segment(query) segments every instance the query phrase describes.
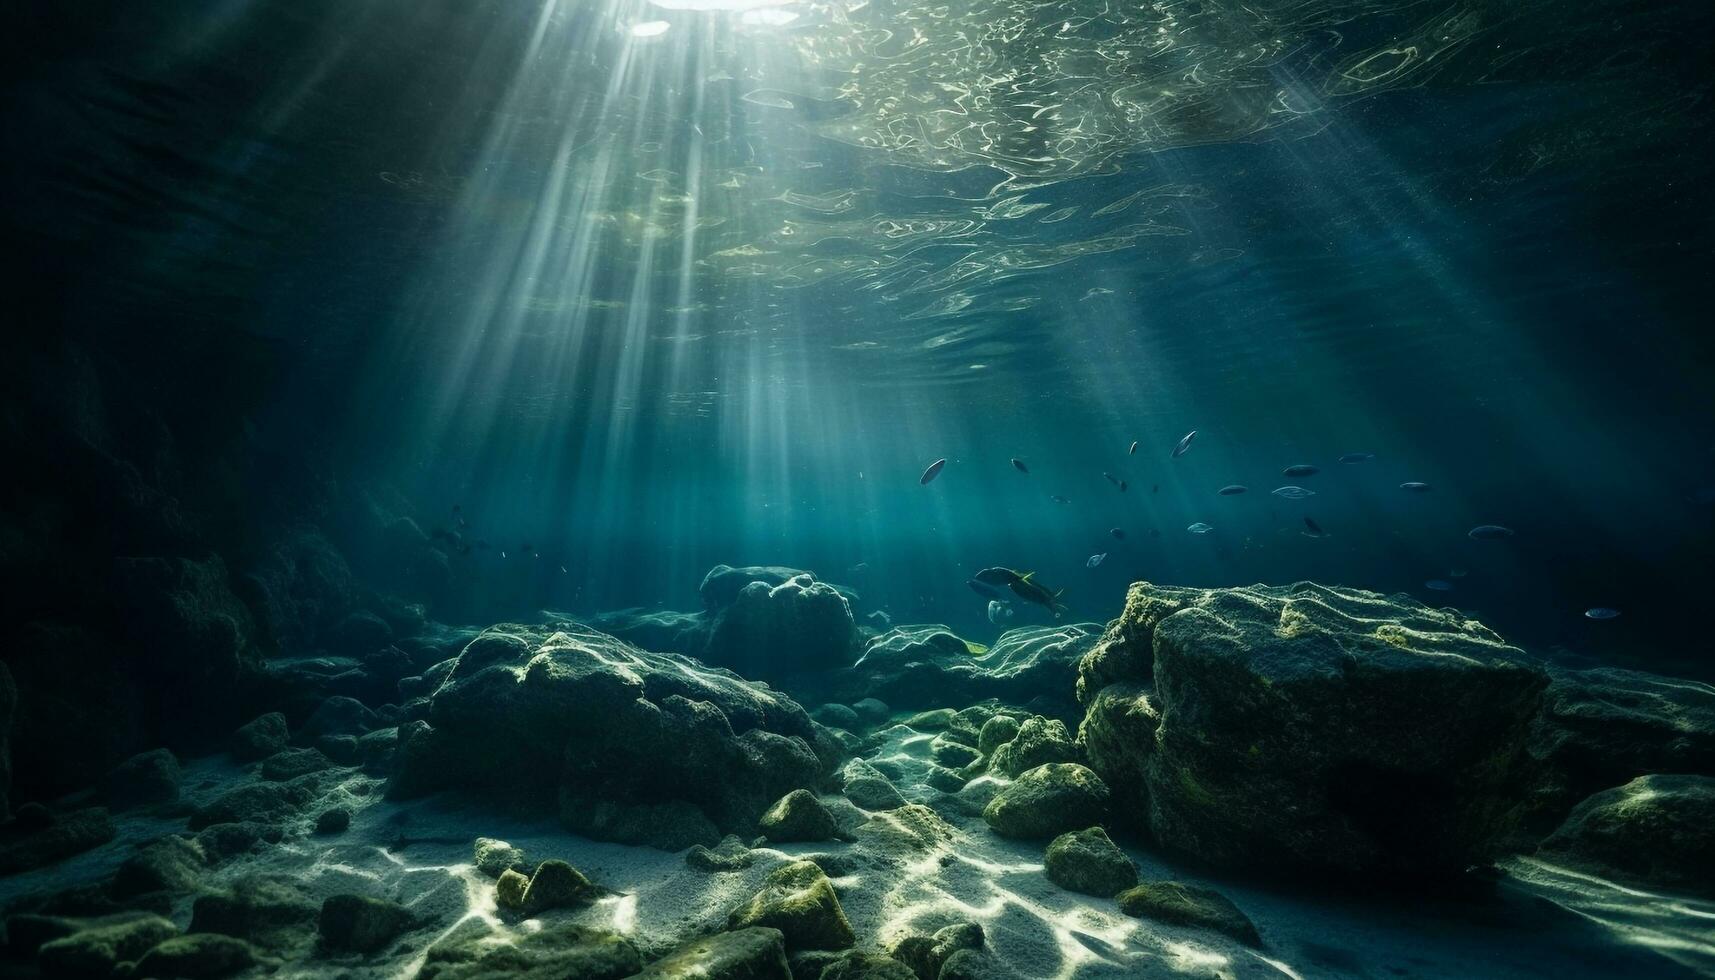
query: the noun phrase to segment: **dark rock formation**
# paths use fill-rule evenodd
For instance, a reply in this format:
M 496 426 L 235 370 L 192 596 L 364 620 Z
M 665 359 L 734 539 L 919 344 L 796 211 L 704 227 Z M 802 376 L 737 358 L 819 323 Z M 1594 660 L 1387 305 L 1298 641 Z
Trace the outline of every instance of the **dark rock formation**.
M 285 748 L 289 737 L 287 720 L 284 714 L 277 712 L 268 712 L 239 727 L 233 734 L 230 745 L 230 751 L 234 758 L 243 762 L 260 760 Z
M 1175 925 L 1203 928 L 1223 933 L 1247 945 L 1261 946 L 1260 938 L 1248 917 L 1223 895 L 1210 889 L 1171 881 L 1143 883 L 1116 896 L 1120 909 L 1127 914 Z
M 1082 737 L 1090 764 L 1120 787 L 1121 818 L 1168 845 L 1218 865 L 1254 870 L 1299 867 L 1358 873 L 1453 874 L 1482 859 L 1519 824 L 1531 768 L 1524 744 L 1547 677 L 1492 632 L 1447 610 L 1432 610 L 1410 599 L 1308 584 L 1205 590 L 1136 584 L 1123 611 L 1082 665 L 1079 688 L 1087 710 Z
M 20 818 L 0 829 L 0 875 L 17 873 L 44 866 L 104 844 L 116 835 L 116 827 L 105 808 L 92 807 L 55 816 L 40 826 Z
M 104 780 L 103 789 L 109 805 L 116 809 L 175 801 L 178 797 L 181 772 L 178 760 L 171 751 L 163 748 L 133 756 L 110 772 Z
M 1032 703 L 1043 713 L 1075 720 L 1078 711 L 1071 696 L 1080 659 L 1093 647 L 1102 632 L 1100 624 L 1086 623 L 1009 630 L 987 650 L 961 639 L 945 626 L 899 626 L 869 642 L 857 662 L 827 682 L 836 698 L 855 698 L 869 693 L 899 707 L 913 709 L 949 704 L 968 704 L 989 699 L 1018 704 Z
M 177 935 L 180 931 L 169 920 L 153 915 L 124 918 L 91 926 L 42 945 L 37 953 L 37 961 L 44 976 L 71 978 L 109 977 L 121 964 L 136 960 L 156 945 Z
M 1069 890 L 1105 898 L 1137 885 L 1137 872 L 1132 862 L 1112 841 L 1101 827 L 1092 827 L 1085 830 L 1062 834 L 1051 842 L 1045 853 L 1045 870 L 1049 879 Z
M 471 641 L 430 703 L 428 723 L 414 722 L 402 729 L 397 772 L 389 791 L 397 797 L 448 788 L 479 793 L 522 808 L 556 806 L 572 828 L 592 836 L 678 848 L 719 840 L 720 831 L 752 832 L 763 810 L 793 789 L 808 787 L 833 764 L 835 749 L 820 734 L 801 707 L 780 693 L 675 655 L 646 653 L 580 625 L 553 632 L 522 626 L 497 626 Z
M 769 584 L 769 577 L 753 579 L 736 592 L 729 604 L 716 607 L 702 659 L 754 677 L 776 678 L 846 666 L 853 657 L 856 632 L 849 604 L 837 589 L 802 572 L 777 584 Z M 712 591 L 723 595 L 736 574 L 751 570 L 728 569 L 717 579 L 723 586 Z M 710 595 L 709 581 L 705 579 L 705 601 Z M 710 576 L 716 577 L 726 566 L 719 566 Z
M 370 953 L 384 948 L 414 924 L 410 911 L 396 903 L 367 896 L 341 894 L 330 897 L 323 902 L 318 921 L 318 930 L 322 943 L 330 949 Z
M 1648 775 L 1597 793 L 1580 803 L 1562 825 L 1542 843 L 1539 853 L 1545 858 L 1630 883 L 1715 896 L 1715 778 L 1696 775 Z
M 890 955 L 908 966 L 919 980 L 936 980 L 941 976 L 944 964 L 957 953 L 964 950 L 979 950 L 984 946 L 985 936 L 982 927 L 976 923 L 961 923 L 941 928 L 931 935 L 908 934 L 897 939 L 889 949 Z
M 1039 766 L 1053 763 L 1076 762 L 1082 757 L 1072 740 L 1072 735 L 1061 721 L 1034 715 L 1023 722 L 1012 737 L 994 748 L 989 761 L 990 771 L 1014 777 Z M 984 731 L 999 717 L 984 724 Z

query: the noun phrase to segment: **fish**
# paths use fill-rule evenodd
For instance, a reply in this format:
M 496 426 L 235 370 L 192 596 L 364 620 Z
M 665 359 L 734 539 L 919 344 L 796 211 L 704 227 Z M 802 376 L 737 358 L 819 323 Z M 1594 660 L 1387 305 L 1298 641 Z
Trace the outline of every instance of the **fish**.
M 1197 430 L 1191 430 L 1178 442 L 1171 455 L 1172 458 L 1177 458 L 1185 454 L 1188 450 L 1193 440 L 1197 433 Z
M 866 562 L 861 561 L 847 568 L 848 574 L 862 574 L 868 571 L 869 567 Z
M 1469 537 L 1476 540 L 1498 540 L 1512 537 L 1516 534 L 1512 529 L 1498 525 L 1479 525 L 1468 532 Z
M 1099 553 L 1090 556 L 1086 562 L 1086 568 L 1098 568 L 1107 556 L 1107 553 Z
M 1311 517 L 1306 516 L 1302 519 L 1306 528 L 1302 533 L 1310 537 L 1317 538 L 1326 537 L 1326 532 Z
M 1206 534 L 1214 530 L 1213 526 L 1202 522 L 1198 522 L 1192 524 L 1187 527 L 1187 531 L 1194 534 Z
M 1430 491 L 1432 489 L 1429 484 L 1422 482 L 1411 481 L 1400 484 L 1400 489 L 1410 492 L 1421 493 Z
M 1435 591 L 1447 592 L 1453 591 L 1454 587 L 1450 582 L 1439 579 L 1429 579 L 1424 582 L 1425 588 Z
M 1270 493 L 1285 499 L 1303 499 L 1315 495 L 1315 492 L 1301 487 L 1289 485 L 1277 488 Z
M 1023 573 L 1004 567 L 996 566 L 981 569 L 973 576 L 973 580 L 992 586 L 1000 588 L 1006 587 L 1023 576 Z
M 991 600 L 987 607 L 987 618 L 993 624 L 998 625 L 1013 618 L 1014 612 L 1010 604 L 999 600 Z
M 1135 455 L 1137 449 L 1139 445 L 1139 442 L 1134 440 L 1130 445 L 1128 451 L 1128 455 Z
M 1123 492 L 1126 488 L 1126 482 L 1110 473 L 1104 472 L 1103 477 Z
M 1315 475 L 1320 472 L 1317 466 L 1310 464 L 1297 464 L 1286 467 L 1281 474 L 1288 477 L 1303 477 Z
M 1018 458 L 1013 458 L 1009 461 L 1013 467 L 1021 473 L 1026 474 L 1030 472 L 1025 462 Z
M 975 578 L 967 580 L 966 584 L 981 597 L 988 599 L 1003 599 L 1007 597 L 1007 593 L 1003 590 L 1005 582 L 999 586 L 981 581 Z
M 1064 590 L 1053 591 L 1032 580 L 1034 573 L 1026 573 L 1010 583 L 1011 590 L 1022 599 L 1044 606 L 1058 619 L 1067 608 L 1058 600 Z
M 1064 505 L 1068 505 L 1072 502 L 1069 499 L 1059 495 L 1050 495 L 1050 499 L 1057 503 Z
M 1218 494 L 1224 496 L 1230 496 L 1242 494 L 1247 492 L 1248 488 L 1242 485 L 1226 485 L 1218 490 Z
M 927 485 L 933 481 L 940 473 L 947 461 L 944 457 L 931 463 L 925 470 L 920 478 L 920 485 Z
M 1349 453 L 1341 455 L 1337 460 L 1339 463 L 1348 465 L 1359 464 L 1375 459 L 1375 454 L 1362 452 L 1356 453 Z
M 1594 620 L 1610 620 L 1620 616 L 1620 612 L 1615 609 L 1607 607 L 1592 607 L 1584 612 L 1584 617 Z
M 567 574 L 566 566 L 562 565 L 558 567 L 563 574 Z
M 1123 540 L 1125 537 L 1125 533 L 1123 529 L 1119 527 L 1112 527 L 1108 533 L 1116 539 Z

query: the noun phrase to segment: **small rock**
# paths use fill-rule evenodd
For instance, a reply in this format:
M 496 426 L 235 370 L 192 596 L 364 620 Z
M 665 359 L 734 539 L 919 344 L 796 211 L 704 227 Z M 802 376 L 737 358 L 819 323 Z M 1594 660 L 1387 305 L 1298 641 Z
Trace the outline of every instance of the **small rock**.
M 255 965 L 257 961 L 256 951 L 241 939 L 211 933 L 180 936 L 168 939 L 149 950 L 137 963 L 135 975 L 141 977 L 182 978 L 201 980 L 224 977 Z
M 358 739 L 351 735 L 328 735 L 319 737 L 316 741 L 315 748 L 336 764 L 342 766 L 356 766 L 362 761 L 362 753 Z
M 825 841 L 833 838 L 839 827 L 832 813 L 807 789 L 797 789 L 780 799 L 759 819 L 759 827 L 771 842 L 780 843 Z
M 938 736 L 930 742 L 930 755 L 935 762 L 945 767 L 956 769 L 961 768 L 979 760 L 983 756 L 979 750 L 942 736 Z
M 952 723 L 956 715 L 952 708 L 941 708 L 920 712 L 907 718 L 904 724 L 919 731 L 937 731 L 947 729 Z
M 889 951 L 894 958 L 906 964 L 919 980 L 935 980 L 942 975 L 943 966 L 954 954 L 964 950 L 980 949 L 984 943 L 983 927 L 975 923 L 959 923 L 942 928 L 930 936 L 908 935 L 897 940 Z
M 811 717 L 821 724 L 851 732 L 859 731 L 863 726 L 858 714 L 851 708 L 843 704 L 835 703 L 827 703 L 818 707 L 811 713 Z
M 1022 723 L 1013 737 L 996 747 L 990 759 L 990 770 L 1015 777 L 1041 765 L 1074 762 L 1079 759 L 1079 753 L 1066 726 L 1060 721 L 1034 715 Z
M 526 856 L 522 850 L 498 839 L 480 837 L 475 840 L 473 847 L 473 859 L 478 871 L 491 878 L 497 878 L 508 869 L 517 870 L 522 874 L 523 870 L 528 867 Z
M 262 759 L 285 748 L 289 740 L 287 720 L 284 714 L 279 712 L 271 712 L 260 716 L 236 730 L 232 737 L 230 751 L 233 757 L 241 762 L 248 762 Z
M 1043 838 L 1100 823 L 1107 817 L 1110 790 L 1095 773 L 1081 765 L 1064 763 L 1044 765 L 1028 771 L 999 793 L 983 810 L 983 818 L 995 833 L 1013 838 Z
M 905 964 L 890 956 L 871 952 L 852 950 L 837 956 L 823 968 L 819 975 L 819 980 L 917 980 L 917 975 Z
M 242 939 L 269 952 L 288 957 L 298 957 L 307 953 L 315 938 L 315 925 L 320 909 L 290 880 L 273 876 L 250 876 L 234 882 L 229 892 L 203 895 L 193 903 L 190 933 L 216 933 Z
M 119 866 L 111 885 L 112 894 L 118 898 L 128 898 L 159 891 L 180 892 L 195 889 L 208 865 L 207 856 L 199 842 L 182 837 L 168 836 L 147 845 Z
M 932 787 L 947 793 L 957 793 L 965 786 L 968 781 L 967 777 L 962 774 L 938 765 L 930 765 L 927 770 L 925 777 L 925 782 Z
M 246 822 L 272 824 L 300 812 L 317 798 L 315 789 L 300 779 L 287 782 L 267 782 L 242 785 L 220 796 L 192 813 L 188 825 L 195 832 L 220 823 Z
M 286 749 L 269 757 L 262 762 L 259 772 L 262 779 L 273 782 L 284 782 L 310 773 L 324 771 L 334 767 L 334 763 L 318 750 L 313 748 Z
M 675 949 L 637 975 L 636 980 L 683 980 L 688 977 L 706 980 L 792 980 L 793 974 L 788 965 L 784 949 L 784 935 L 779 929 L 761 927 L 739 929 L 693 939 Z
M 1136 885 L 1138 881 L 1135 865 L 1111 840 L 1101 826 L 1062 834 L 1048 846 L 1045 856 L 1046 877 L 1062 887 L 1075 892 L 1107 898 Z
M 197 834 L 196 840 L 212 865 L 240 855 L 252 853 L 265 844 L 278 844 L 284 837 L 283 827 L 276 825 L 247 822 L 217 823 L 207 827 Z
M 852 759 L 841 769 L 844 780 L 844 793 L 851 802 L 866 810 L 890 810 L 905 805 L 905 799 L 888 779 L 872 765 L 859 759 Z
M 811 862 L 799 860 L 786 864 L 768 874 L 761 890 L 728 916 L 728 929 L 762 926 L 780 930 L 789 949 L 843 949 L 853 945 L 855 937 L 831 883 L 821 868 Z
M 885 703 L 875 698 L 865 698 L 852 704 L 851 708 L 856 714 L 862 723 L 871 727 L 879 726 L 887 722 L 892 713 L 891 708 Z
M 991 755 L 996 749 L 1010 741 L 1019 733 L 1020 725 L 1015 718 L 1005 715 L 995 715 L 983 724 L 978 736 L 977 748 L 984 755 Z
M 689 867 L 707 872 L 735 871 L 750 867 L 754 861 L 754 855 L 736 835 L 728 835 L 714 849 L 701 845 L 695 845 L 686 853 L 685 862 Z
M 107 809 L 99 807 L 90 807 L 61 815 L 42 826 L 37 826 L 39 819 L 0 831 L 0 876 L 38 868 L 91 849 L 112 839 L 117 831 Z
M 344 807 L 337 806 L 324 811 L 318 815 L 315 825 L 315 833 L 319 835 L 335 835 L 345 832 L 351 824 L 352 814 L 350 810 Z
M 68 936 L 45 943 L 38 949 L 37 962 L 44 976 L 74 978 L 110 976 L 121 963 L 133 961 L 158 944 L 177 935 L 179 931 L 173 923 L 158 916 L 148 915 L 83 929 Z
M 525 893 L 528 889 L 530 881 L 529 877 L 514 869 L 508 867 L 499 876 L 496 882 L 496 902 L 502 908 L 520 912 L 524 906 Z
M 107 775 L 103 786 L 108 803 L 117 809 L 169 802 L 178 799 L 181 774 L 179 762 L 169 750 L 162 748 L 136 755 L 122 763 Z
M 1223 933 L 1247 945 L 1260 946 L 1261 942 L 1253 924 L 1229 899 L 1214 890 L 1172 881 L 1143 883 L 1116 896 L 1121 911 L 1134 917 L 1151 919 L 1170 924 L 1208 929 Z
M 858 839 L 878 842 L 886 848 L 903 847 L 915 850 L 925 850 L 952 839 L 954 831 L 952 827 L 929 807 L 919 804 L 908 804 L 890 811 L 878 812 L 856 830 Z
M 413 917 L 408 910 L 394 902 L 355 894 L 333 895 L 324 901 L 318 920 L 318 928 L 323 944 L 332 949 L 372 954 L 384 948 L 412 925 Z
M 522 898 L 521 911 L 533 916 L 552 909 L 588 904 L 598 891 L 587 877 L 567 862 L 560 860 L 549 860 L 541 863 L 531 877 Z
M 1014 975 L 1000 967 L 985 949 L 962 949 L 951 954 L 944 963 L 938 976 L 938 980 L 1000 980 Z
M 580 980 L 616 980 L 637 975 L 643 964 L 638 951 L 627 939 L 610 931 L 569 924 L 550 927 L 496 944 L 491 927 L 479 920 L 471 918 L 429 948 L 417 980 L 497 980 L 502 977 L 523 980 L 558 980 L 565 977 Z

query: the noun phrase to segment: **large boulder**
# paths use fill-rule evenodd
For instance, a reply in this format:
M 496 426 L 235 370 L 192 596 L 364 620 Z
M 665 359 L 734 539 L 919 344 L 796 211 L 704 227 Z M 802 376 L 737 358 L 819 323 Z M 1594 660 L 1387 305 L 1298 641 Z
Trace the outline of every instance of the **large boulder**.
M 699 594 L 706 611 L 713 616 L 736 602 L 739 594 L 753 583 L 760 583 L 770 588 L 781 585 L 801 576 L 815 577 L 812 572 L 780 566 L 750 566 L 736 567 L 723 564 L 714 567 L 706 575 L 699 587 Z
M 648 653 L 584 626 L 566 623 L 554 631 L 511 625 L 493 627 L 470 642 L 430 701 L 427 720 L 402 726 L 391 793 L 397 797 L 444 789 L 462 790 L 523 809 L 558 807 L 563 819 L 583 834 L 677 848 L 719 840 L 717 831 L 752 833 L 762 811 L 794 789 L 808 788 L 833 766 L 835 752 L 796 702 L 768 688 L 677 655 Z M 629 839 L 651 822 L 672 830 L 672 840 Z
M 1101 637 L 1101 624 L 1079 623 L 1009 630 L 987 649 L 962 639 L 945 626 L 899 626 L 869 641 L 857 663 L 833 676 L 832 693 L 838 698 L 873 695 L 901 708 L 927 708 L 950 703 L 967 704 L 992 698 L 1015 704 L 1031 704 L 1038 712 L 1075 719 L 1078 713 L 1072 696 L 1079 662 Z
M 981 814 L 986 822 L 998 835 L 1014 838 L 1046 838 L 1104 822 L 1108 818 L 1111 791 L 1094 771 L 1074 763 L 1058 763 L 1040 766 L 1021 775 L 990 801 Z
M 1598 793 L 1580 803 L 1562 825 L 1542 843 L 1539 854 L 1551 860 L 1632 883 L 1715 896 L 1715 778 L 1696 775 L 1648 775 Z
M 1573 804 L 1598 791 L 1620 785 L 1644 773 L 1715 774 L 1715 686 L 1621 669 L 1601 669 L 1554 672 L 1531 732 L 1530 751 L 1542 764 L 1540 814 L 1552 826 Z
M 1063 834 L 1053 840 L 1046 850 L 1044 860 L 1046 876 L 1062 887 L 1072 891 L 1107 898 L 1136 885 L 1138 880 L 1135 865 L 1112 841 L 1100 826 Z
M 857 634 L 848 600 L 837 589 L 804 573 L 772 586 L 765 580 L 753 580 L 738 591 L 732 602 L 715 613 L 702 658 L 751 676 L 778 677 L 842 667 L 850 662 Z
M 1122 614 L 1082 663 L 1078 689 L 1088 711 L 1081 731 L 1089 764 L 1120 788 L 1121 819 L 1154 834 L 1162 844 L 1219 866 L 1277 870 L 1301 868 L 1353 873 L 1453 874 L 1484 858 L 1517 827 L 1527 804 L 1532 766 L 1525 743 L 1548 677 L 1493 632 L 1451 610 L 1433 610 L 1409 598 L 1309 584 L 1218 589 L 1167 588 L 1136 582 Z

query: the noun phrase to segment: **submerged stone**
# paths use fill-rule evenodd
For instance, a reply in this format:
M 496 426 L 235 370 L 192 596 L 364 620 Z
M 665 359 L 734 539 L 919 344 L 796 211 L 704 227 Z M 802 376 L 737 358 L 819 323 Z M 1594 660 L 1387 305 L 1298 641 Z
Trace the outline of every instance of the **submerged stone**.
M 772 842 L 778 843 L 822 841 L 832 839 L 838 831 L 838 824 L 829 809 L 809 790 L 797 789 L 788 794 L 772 806 L 759 820 L 759 829 Z
M 159 891 L 180 892 L 192 890 L 197 886 L 209 863 L 203 847 L 196 841 L 181 837 L 169 836 L 151 843 L 120 865 L 109 888 L 116 897 L 125 898 Z
M 44 976 L 55 978 L 100 978 L 110 976 L 123 963 L 136 960 L 154 946 L 177 935 L 179 931 L 172 922 L 158 916 L 146 915 L 91 926 L 41 945 L 37 953 L 37 962 Z
M 1100 823 L 1107 818 L 1111 793 L 1105 783 L 1090 769 L 1072 762 L 1041 766 L 1026 772 L 995 796 L 983 810 L 982 817 L 996 834 L 1016 838 L 1047 838 L 1072 830 Z
M 990 758 L 989 770 L 1015 777 L 1031 769 L 1051 763 L 1066 763 L 1079 761 L 1081 757 L 1064 722 L 1034 715 L 1020 724 L 1013 736 L 997 747 Z M 1000 719 L 996 718 L 985 724 L 984 728 Z
M 481 920 L 468 920 L 429 948 L 417 980 L 494 980 L 513 976 L 526 980 L 572 978 L 579 980 L 616 980 L 637 975 L 643 964 L 637 949 L 625 938 L 611 931 L 570 924 L 555 926 L 518 936 L 496 936 Z
M 577 869 L 565 861 L 556 859 L 542 862 L 530 878 L 529 883 L 522 896 L 520 908 L 525 914 L 536 915 L 552 909 L 578 906 L 592 901 L 598 889 Z
M 1085 830 L 1062 834 L 1051 842 L 1045 853 L 1045 871 L 1050 880 L 1071 891 L 1107 898 L 1136 885 L 1138 878 L 1134 864 L 1112 841 L 1101 827 L 1092 827 Z
M 852 950 L 837 956 L 824 966 L 819 975 L 819 980 L 917 980 L 916 974 L 904 963 L 888 955 L 866 951 Z
M 315 940 L 315 925 L 320 909 L 292 880 L 274 876 L 251 876 L 234 882 L 230 891 L 198 897 L 193 905 L 190 929 L 192 933 L 217 933 L 243 939 L 272 953 L 289 956 L 302 954 Z
M 152 948 L 139 959 L 134 974 L 141 977 L 182 978 L 189 980 L 212 980 L 245 970 L 258 962 L 256 951 L 246 942 L 232 937 L 211 933 L 180 936 L 165 940 Z
M 698 845 L 691 847 L 684 858 L 688 867 L 707 872 L 735 871 L 750 867 L 754 863 L 755 857 L 751 850 L 736 835 L 728 835 L 714 848 Z
M 41 824 L 28 821 L 14 821 L 12 826 L 0 828 L 0 874 L 14 874 L 45 866 L 104 844 L 115 836 L 116 828 L 107 810 L 100 807 L 90 807 L 59 815 L 49 823 Z
M 889 810 L 905 805 L 906 800 L 882 772 L 863 760 L 854 759 L 849 761 L 842 770 L 844 795 L 853 803 L 866 810 Z
M 528 867 L 526 856 L 522 850 L 498 839 L 479 837 L 473 843 L 473 862 L 481 873 L 491 878 L 497 878 L 508 869 L 523 871 Z
M 695 938 L 686 942 L 637 974 L 637 980 L 685 980 L 692 977 L 701 980 L 792 980 L 793 976 L 786 959 L 783 933 L 776 928 L 751 927 Z
M 1018 720 L 1008 715 L 997 715 L 985 721 L 979 732 L 976 748 L 984 756 L 990 755 L 1017 735 L 1020 729 L 1020 724 Z
M 1696 775 L 1648 775 L 1595 794 L 1578 805 L 1564 823 L 1540 845 L 1540 857 L 1632 883 L 1715 896 L 1715 778 Z
M 819 866 L 803 860 L 786 864 L 768 874 L 759 893 L 729 914 L 728 929 L 763 926 L 780 931 L 788 949 L 843 949 L 855 943 L 855 937 L 830 881 Z
M 353 894 L 333 895 L 324 901 L 318 920 L 318 930 L 323 944 L 331 949 L 368 953 L 376 952 L 384 948 L 413 925 L 413 916 L 405 907 L 391 901 Z
M 1253 924 L 1232 902 L 1216 891 L 1198 886 L 1169 881 L 1141 884 L 1116 896 L 1121 911 L 1134 917 L 1147 918 L 1170 924 L 1208 929 L 1222 933 L 1250 946 L 1261 946 L 1261 941 Z
M 983 928 L 978 923 L 959 923 L 944 927 L 928 936 L 913 934 L 900 937 L 889 949 L 890 955 L 908 966 L 918 980 L 939 980 L 946 962 L 956 954 L 965 950 L 981 950 L 985 939 Z
M 110 772 L 104 782 L 104 793 L 111 806 L 121 808 L 170 802 L 178 799 L 181 770 L 177 758 L 167 749 L 161 748 L 133 756 Z

